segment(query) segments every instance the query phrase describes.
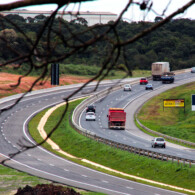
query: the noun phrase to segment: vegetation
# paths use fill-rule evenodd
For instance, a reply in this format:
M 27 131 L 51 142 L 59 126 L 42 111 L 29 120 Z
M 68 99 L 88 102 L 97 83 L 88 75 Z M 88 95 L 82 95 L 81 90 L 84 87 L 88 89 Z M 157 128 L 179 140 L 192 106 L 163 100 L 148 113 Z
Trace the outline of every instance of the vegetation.
M 139 69 L 150 70 L 151 63 L 155 61 L 169 61 L 173 70 L 191 67 L 194 65 L 195 55 L 195 21 L 188 19 L 176 19 L 168 23 L 141 39 L 132 44 L 127 45 L 125 48 L 126 53 L 125 56 L 131 70 Z M 23 29 L 27 36 L 31 37 L 32 41 L 35 40 L 46 18 L 37 20 L 38 16 L 31 22 L 27 23 L 23 17 L 9 14 L 9 15 L 0 17 L 0 38 L 6 35 L 6 43 L 3 38 L 0 41 L 1 46 L 0 51 L 0 57 L 1 63 L 17 57 L 18 53 L 23 54 L 27 54 L 29 51 L 29 43 L 16 26 L 12 25 L 8 20 L 12 21 L 21 29 Z M 109 42 L 101 41 L 93 44 L 81 51 L 79 51 L 74 55 L 67 58 L 59 62 L 61 64 L 67 64 L 65 72 L 70 70 L 70 66 L 74 66 L 76 64 L 81 64 L 85 66 L 89 66 L 91 67 L 82 68 L 83 73 L 87 71 L 87 74 L 92 75 L 98 70 L 97 67 L 101 67 L 104 61 L 104 57 L 107 55 L 110 48 Z M 85 31 L 89 27 L 85 24 L 83 25 L 78 23 L 65 21 L 61 18 L 56 18 L 53 25 L 53 31 L 57 31 L 51 33 L 51 45 L 56 45 L 51 57 L 56 58 L 66 52 L 70 52 L 71 48 L 67 48 L 62 42 L 58 36 L 59 22 L 63 23 L 59 33 L 63 34 L 63 39 L 68 40 L 68 37 L 71 37 L 71 32 L 67 29 L 71 29 L 72 33 Z M 145 29 L 153 25 L 156 22 L 135 22 L 129 23 L 121 21 L 117 27 L 118 35 L 120 40 L 125 40 L 132 37 L 137 33 L 141 32 Z M 101 34 L 107 30 L 107 27 L 103 26 L 98 28 L 93 29 L 93 34 L 90 30 L 76 36 L 66 43 L 73 42 L 78 43 L 78 39 L 85 43 L 95 35 Z M 47 30 L 46 30 L 38 45 L 39 52 L 45 51 L 47 46 Z M 123 57 L 120 57 L 117 63 L 118 66 L 125 63 Z M 110 38 L 114 37 L 114 33 L 112 30 L 107 36 Z M 27 70 L 30 68 L 28 63 L 23 67 Z M 77 70 L 81 68 L 77 66 L 73 73 L 78 73 Z M 11 52 L 6 46 L 9 44 L 12 48 Z M 38 65 L 36 71 L 40 71 Z M 35 19 L 37 22 L 33 22 Z
M 38 184 L 50 184 L 53 182 L 43 179 L 39 178 L 35 176 L 32 176 L 26 173 L 18 171 L 14 169 L 0 165 L 0 194 L 3 195 L 8 195 L 15 194 L 18 188 L 23 188 L 27 185 L 32 187 L 37 185 Z M 103 195 L 103 193 L 88 192 L 83 190 L 75 189 L 74 187 L 75 191 L 76 191 L 83 195 L 98 195 L 102 194 Z M 55 183 L 54 185 L 60 185 L 66 187 L 68 187 L 64 185 Z
M 74 64 L 60 64 L 60 75 L 76 75 L 88 77 L 91 77 L 96 75 L 99 70 L 100 72 L 100 67 L 96 66 L 85 65 L 79 64 L 78 65 Z M 8 67 L 4 67 L 0 68 L 0 72 L 5 72 L 22 75 L 27 71 L 26 66 L 22 66 L 20 69 L 16 69 L 15 66 L 6 66 Z M 107 79 L 120 79 L 126 76 L 126 74 L 124 71 L 120 70 L 112 70 L 106 78 Z M 151 71 L 147 70 L 141 70 L 137 69 L 132 71 L 132 77 L 144 77 L 149 76 L 151 75 Z M 37 70 L 33 70 L 30 74 L 32 76 L 37 76 L 40 74 L 41 70 L 40 68 L 37 72 Z M 28 65 L 27 66 L 28 68 Z
M 111 168 L 117 170 L 130 174 L 173 185 L 195 190 L 194 181 L 195 183 L 195 167 L 189 168 L 189 165 L 178 165 L 175 163 L 168 162 L 164 162 L 129 153 L 129 152 L 119 150 L 106 145 L 95 141 L 81 135 L 71 128 L 68 117 L 65 117 L 59 128 L 55 132 L 52 136 L 51 139 L 60 146 L 61 149 L 73 155 L 83 159 L 84 158 Z M 46 111 L 43 111 L 37 115 L 30 121 L 29 125 L 29 129 L 31 134 L 37 142 L 41 141 L 42 139 L 37 131 L 35 131 L 40 120 Z M 52 129 L 64 108 L 60 107 L 50 116 L 44 128 L 48 132 Z M 81 100 L 71 103 L 67 115 L 71 114 L 71 111 Z M 43 146 L 52 151 L 50 146 L 46 144 Z M 79 159 L 73 160 L 79 163 L 84 164 Z M 59 155 L 60 155 L 57 151 L 53 151 Z
M 193 81 L 192 83 L 186 84 L 167 91 L 157 96 L 150 100 L 143 106 L 138 115 L 138 118 L 142 124 L 151 129 L 162 133 L 170 136 L 182 139 L 193 142 L 195 142 L 195 113 L 191 109 L 191 95 L 195 93 L 195 84 Z M 185 113 L 183 108 L 165 108 L 163 112 L 163 99 L 185 99 Z
M 0 187 L 0 194 L 15 194 L 13 193 L 9 193 L 12 191 L 16 191 L 20 185 L 20 187 L 23 187 L 27 185 L 31 185 L 34 186 L 38 184 L 43 184 L 52 183 L 48 181 L 34 176 L 31 176 L 26 173 L 20 172 L 14 169 L 13 169 L 0 165 Z

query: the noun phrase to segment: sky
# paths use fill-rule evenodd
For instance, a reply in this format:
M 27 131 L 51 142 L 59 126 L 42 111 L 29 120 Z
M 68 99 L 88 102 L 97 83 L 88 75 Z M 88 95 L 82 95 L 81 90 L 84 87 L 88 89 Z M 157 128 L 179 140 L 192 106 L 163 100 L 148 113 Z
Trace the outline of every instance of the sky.
M 92 11 L 105 12 L 109 12 L 117 14 L 120 14 L 121 10 L 124 8 L 128 1 L 129 0 L 93 0 L 95 1 L 91 1 L 84 3 L 82 3 L 80 7 L 80 11 Z M 149 3 L 153 2 L 153 6 L 152 7 L 160 16 L 168 5 L 168 8 L 165 13 L 165 16 L 167 16 L 190 1 L 191 0 L 146 0 L 150 2 Z M 133 21 L 138 21 L 142 20 L 149 21 L 154 21 L 154 20 L 157 15 L 152 11 L 148 13 L 141 11 L 140 10 L 138 6 L 135 5 L 130 7 L 123 17 L 125 20 L 130 22 Z M 25 9 L 32 10 L 40 11 L 43 10 L 49 10 L 47 11 L 53 10 L 57 7 L 54 3 L 53 5 L 35 6 L 26 7 Z M 180 18 L 184 18 L 195 19 L 195 4 L 189 8 L 185 13 L 179 15 L 178 17 Z M 70 4 L 66 9 L 66 11 L 77 11 L 79 7 L 79 4 Z M 7 3 L 16 1 L 18 0 L 0 0 L 0 5 L 4 3 Z M 137 0 L 137 2 L 141 2 L 141 0 Z

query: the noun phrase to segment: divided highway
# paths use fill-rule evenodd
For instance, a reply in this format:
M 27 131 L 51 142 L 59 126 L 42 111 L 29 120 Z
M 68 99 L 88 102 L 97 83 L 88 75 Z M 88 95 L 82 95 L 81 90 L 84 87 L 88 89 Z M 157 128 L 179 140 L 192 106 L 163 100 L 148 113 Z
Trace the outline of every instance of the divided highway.
M 172 87 L 186 83 L 190 81 L 195 81 L 195 74 L 188 72 L 188 73 L 177 75 L 174 84 L 164 84 L 160 81 L 150 81 L 153 85 L 154 90 L 145 90 L 145 85 L 136 84 L 132 86 L 132 91 L 123 91 L 123 88 L 112 93 L 108 96 L 102 101 L 101 100 L 94 103 L 96 107 L 96 121 L 85 121 L 85 113 L 82 114 L 80 121 L 82 128 L 89 130 L 94 133 L 98 136 L 120 143 L 143 149 L 154 151 L 161 153 L 188 159 L 195 160 L 195 150 L 179 146 L 174 144 L 168 143 L 166 149 L 162 148 L 152 148 L 151 143 L 152 137 L 145 134 L 136 127 L 134 123 L 134 114 L 137 109 L 148 99 L 149 99 L 153 96 L 158 94 Z M 126 126 L 126 130 L 112 130 L 108 129 L 108 121 L 107 116 L 109 107 L 116 107 L 125 108 L 127 113 Z
M 158 194 L 181 194 L 179 193 L 170 191 L 138 183 L 112 176 L 90 169 L 59 157 L 45 150 L 41 146 L 27 151 L 15 156 L 14 158 L 5 162 L 5 164 L 16 169 L 24 171 L 31 174 L 51 180 L 80 188 L 87 189 L 92 191 L 103 192 L 107 194 L 132 194 L 143 195 L 147 194 L 151 195 Z M 62 102 L 62 98 L 66 97 L 78 87 L 71 88 L 70 86 L 66 88 L 58 88 L 58 90 L 48 92 L 46 89 L 44 93 L 37 93 L 26 97 L 17 105 L 8 111 L 1 113 L 0 122 L 0 160 L 6 159 L 11 154 L 23 149 L 17 144 L 22 142 L 28 145 L 32 145 L 33 141 L 28 133 L 27 125 L 31 117 L 45 108 Z M 132 92 L 117 91 L 108 96 L 102 101 L 96 102 L 97 112 L 100 116 L 96 122 L 86 122 L 83 115 L 81 118 L 81 124 L 83 127 L 95 132 L 104 137 L 128 144 L 130 143 L 136 145 L 140 144 L 141 147 L 150 147 L 149 142 L 131 133 L 131 129 L 129 126 L 126 131 L 112 131 L 107 129 L 107 116 L 103 116 L 107 114 L 107 108 L 112 107 L 125 107 L 131 100 L 148 93 L 144 89 L 145 86 L 134 85 Z M 188 73 L 176 76 L 176 82 L 179 82 L 190 77 L 195 76 Z M 10 99 L 9 101 L 1 102 L 0 107 L 1 109 L 6 107 L 15 101 Z M 170 151 L 169 146 L 164 152 L 178 152 L 179 156 L 182 150 L 174 149 Z M 185 155 L 195 156 L 193 151 L 185 151 Z M 161 86 L 160 82 L 154 82 L 154 88 L 157 88 Z M 92 85 L 85 89 L 85 92 L 92 90 Z M 108 84 L 100 86 L 99 90 L 109 86 Z M 84 94 L 80 93 L 76 95 L 79 97 Z

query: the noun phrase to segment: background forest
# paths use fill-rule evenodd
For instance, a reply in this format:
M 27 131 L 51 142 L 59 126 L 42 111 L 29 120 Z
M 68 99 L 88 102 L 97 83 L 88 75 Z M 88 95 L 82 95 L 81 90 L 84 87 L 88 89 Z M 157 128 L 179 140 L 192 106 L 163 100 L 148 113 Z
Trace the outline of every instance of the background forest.
M 155 31 L 132 44 L 125 46 L 124 52 L 132 70 L 138 69 L 145 70 L 151 70 L 151 63 L 157 61 L 169 61 L 171 65 L 172 70 L 187 68 L 195 66 L 195 21 L 188 19 L 178 19 L 172 21 Z M 13 15 L 0 16 L 0 59 L 1 63 L 13 59 L 30 52 L 28 42 L 22 31 L 30 38 L 35 41 L 40 30 L 47 18 L 43 15 L 39 15 L 34 18 L 28 18 L 28 21 L 18 15 Z M 87 32 L 89 28 L 85 20 L 80 18 L 70 22 L 65 21 L 60 18 L 56 18 L 52 27 L 52 38 L 49 43 L 54 45 L 51 58 L 56 58 L 63 53 L 68 52 L 69 48 L 62 43 L 61 39 L 66 39 L 70 38 L 71 45 L 78 42 L 87 42 L 93 36 L 106 31 L 108 27 L 105 25 Z M 65 60 L 59 61 L 59 63 L 70 65 L 83 65 L 87 67 L 91 67 L 91 72 L 97 72 L 96 68 L 101 66 L 111 46 L 108 42 L 102 41 L 100 41 L 91 45 L 85 49 L 79 50 L 77 51 L 76 55 L 71 56 Z M 121 20 L 117 28 L 117 35 L 120 40 L 124 40 L 128 38 L 134 37 L 136 33 L 138 33 L 151 26 L 158 21 L 150 22 L 133 22 L 129 23 Z M 39 52 L 44 56 L 44 51 L 46 51 L 47 43 L 47 30 L 46 30 L 38 45 Z M 114 33 L 116 34 L 116 32 L 112 31 L 106 36 L 108 40 L 113 41 Z M 124 58 L 120 57 L 118 61 L 118 65 L 124 64 Z M 64 37 L 60 37 L 57 35 L 61 33 Z M 27 65 L 25 69 L 29 69 Z

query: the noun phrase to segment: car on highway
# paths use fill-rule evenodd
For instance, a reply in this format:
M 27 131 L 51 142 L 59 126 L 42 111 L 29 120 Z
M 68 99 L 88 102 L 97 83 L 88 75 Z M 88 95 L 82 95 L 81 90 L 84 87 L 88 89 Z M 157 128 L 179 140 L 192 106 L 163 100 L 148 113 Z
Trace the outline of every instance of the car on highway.
M 88 121 L 95 121 L 96 120 L 96 116 L 94 112 L 87 112 L 85 116 L 87 122 Z
M 191 73 L 195 73 L 195 67 L 192 67 L 191 69 Z
M 124 87 L 124 91 L 131 91 L 132 89 L 131 85 L 129 84 L 125 84 Z
M 140 85 L 145 84 L 145 85 L 149 83 L 148 82 L 147 78 L 141 78 L 140 81 Z
M 147 84 L 145 88 L 147 90 L 153 90 L 153 85 L 151 84 Z
M 88 107 L 87 105 L 86 112 L 86 113 L 89 112 L 94 112 L 95 114 L 96 110 L 96 109 L 94 105 L 89 105 Z
M 166 147 L 166 143 L 164 138 L 160 137 L 158 137 L 154 138 L 151 142 L 151 147 L 155 148 L 156 147 L 160 147 L 165 148 Z

